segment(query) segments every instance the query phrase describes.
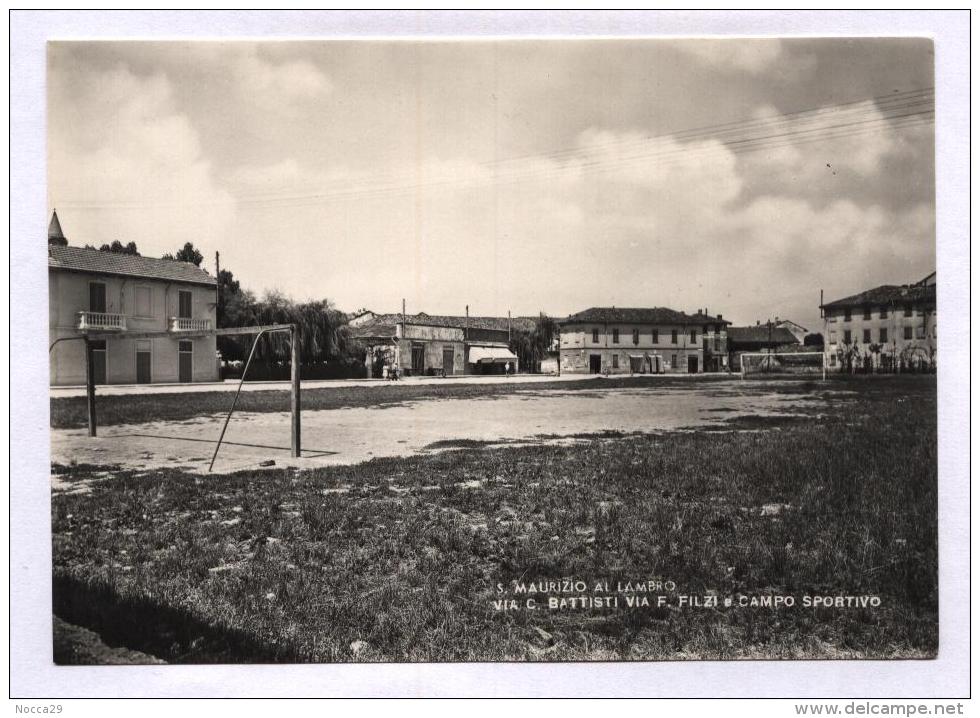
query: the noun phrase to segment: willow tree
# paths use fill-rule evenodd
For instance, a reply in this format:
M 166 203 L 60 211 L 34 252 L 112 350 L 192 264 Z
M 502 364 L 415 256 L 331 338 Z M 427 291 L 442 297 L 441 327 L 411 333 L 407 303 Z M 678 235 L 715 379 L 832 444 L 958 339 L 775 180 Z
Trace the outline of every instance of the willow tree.
M 519 365 L 523 370 L 536 373 L 540 370 L 540 363 L 546 357 L 558 335 L 559 329 L 555 320 L 545 314 L 541 314 L 532 320 L 517 320 L 517 326 L 512 329 L 509 348 L 518 358 Z

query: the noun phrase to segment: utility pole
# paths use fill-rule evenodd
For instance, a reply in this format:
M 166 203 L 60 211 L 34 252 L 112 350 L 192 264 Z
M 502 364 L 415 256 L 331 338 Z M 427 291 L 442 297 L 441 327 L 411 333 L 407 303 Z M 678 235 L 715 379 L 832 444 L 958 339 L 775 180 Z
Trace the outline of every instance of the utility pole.
M 216 271 L 217 286 L 216 291 L 216 300 L 217 316 L 220 318 L 222 311 L 222 285 L 220 275 L 220 254 L 217 250 L 215 253 Z

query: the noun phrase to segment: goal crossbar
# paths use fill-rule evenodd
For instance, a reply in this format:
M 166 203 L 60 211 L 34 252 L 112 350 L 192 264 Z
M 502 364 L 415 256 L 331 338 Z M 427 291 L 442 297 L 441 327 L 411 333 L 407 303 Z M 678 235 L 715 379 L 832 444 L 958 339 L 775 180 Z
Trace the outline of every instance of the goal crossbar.
M 745 378 L 747 374 L 765 374 L 790 375 L 803 373 L 819 371 L 822 379 L 826 379 L 826 371 L 827 367 L 826 356 L 823 352 L 792 352 L 780 353 L 758 352 L 747 352 L 740 355 L 740 370 L 741 378 Z

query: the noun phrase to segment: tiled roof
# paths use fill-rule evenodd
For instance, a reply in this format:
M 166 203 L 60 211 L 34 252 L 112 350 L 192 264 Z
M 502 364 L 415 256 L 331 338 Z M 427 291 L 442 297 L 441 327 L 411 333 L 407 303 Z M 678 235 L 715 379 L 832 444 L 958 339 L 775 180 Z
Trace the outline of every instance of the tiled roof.
M 689 314 L 664 307 L 640 308 L 593 307 L 560 320 L 560 324 L 585 323 L 618 323 L 627 324 L 631 323 L 654 324 L 702 325 L 711 324 L 731 324 L 726 320 L 706 314 Z
M 198 284 L 215 285 L 217 281 L 204 270 L 191 263 L 178 261 L 103 251 L 79 247 L 48 245 L 48 260 L 50 269 L 139 277 Z
M 936 289 L 934 284 L 930 285 L 918 284 L 914 285 L 883 285 L 848 297 L 823 304 L 822 308 L 827 309 L 870 306 L 885 306 L 924 303 L 934 303 L 936 299 Z
M 798 340 L 789 330 L 783 327 L 772 326 L 771 337 L 768 325 L 762 325 L 739 327 L 730 326 L 727 330 L 727 337 L 730 346 L 741 343 L 746 344 L 770 344 L 776 345 L 789 344 L 797 344 Z
M 351 327 L 351 336 L 362 339 L 373 338 L 392 338 L 397 336 L 397 329 L 395 324 L 373 320 L 361 325 Z
M 438 315 L 429 315 L 424 313 L 414 314 L 406 314 L 403 319 L 402 314 L 384 314 L 378 315 L 358 328 L 364 330 L 381 325 L 393 325 L 404 323 L 409 325 L 451 328 L 464 328 L 499 331 L 508 331 L 508 317 L 489 317 Z M 511 328 L 515 330 L 533 328 L 534 318 L 528 317 L 514 317 L 509 320 Z

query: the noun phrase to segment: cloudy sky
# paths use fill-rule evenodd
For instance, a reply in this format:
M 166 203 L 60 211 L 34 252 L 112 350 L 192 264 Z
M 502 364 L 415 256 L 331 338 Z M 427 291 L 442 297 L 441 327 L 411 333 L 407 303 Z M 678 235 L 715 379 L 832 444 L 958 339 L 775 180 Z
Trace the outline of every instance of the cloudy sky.
M 158 256 L 192 240 L 213 272 L 214 254 L 251 290 L 278 289 L 298 299 L 329 298 L 341 308 L 397 311 L 404 296 L 411 312 L 492 314 L 548 312 L 559 317 L 594 305 L 704 307 L 740 324 L 786 316 L 818 330 L 820 288 L 829 300 L 879 284 L 917 280 L 934 269 L 933 56 L 928 40 L 596 40 L 469 42 L 336 42 L 54 43 L 49 46 L 49 208 L 56 207 L 71 245 L 135 241 L 143 254 Z

